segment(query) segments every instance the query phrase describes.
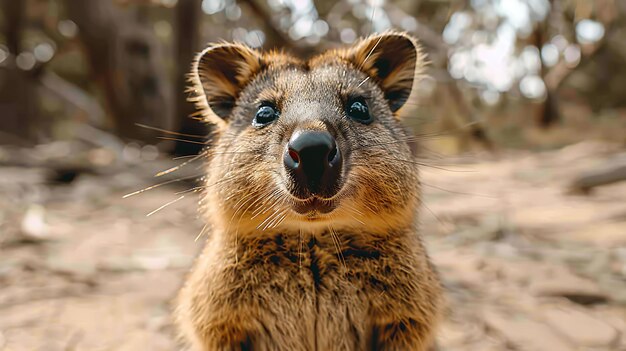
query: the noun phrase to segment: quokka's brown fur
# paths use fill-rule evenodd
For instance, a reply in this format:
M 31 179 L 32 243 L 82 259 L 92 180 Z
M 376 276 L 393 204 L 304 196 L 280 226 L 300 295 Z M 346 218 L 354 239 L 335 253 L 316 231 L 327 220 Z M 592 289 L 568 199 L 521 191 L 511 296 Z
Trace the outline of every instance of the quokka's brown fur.
M 413 158 L 415 150 L 410 132 L 401 125 L 400 109 L 409 98 L 415 78 L 420 72 L 424 59 L 415 40 L 404 33 L 388 32 L 362 40 L 349 48 L 330 51 L 305 62 L 279 52 L 261 53 L 240 44 L 223 43 L 212 45 L 199 55 L 192 72 L 194 99 L 204 119 L 217 127 L 208 154 L 206 186 L 201 205 L 210 229 L 206 244 L 177 299 L 177 323 L 185 340 L 193 350 L 425 350 L 431 346 L 441 304 L 440 284 L 426 253 L 419 234 L 417 213 L 420 201 L 418 170 Z M 340 191 L 333 198 L 323 200 L 335 206 L 330 213 L 300 214 L 292 209 L 299 200 L 290 195 L 291 183 L 283 168 L 282 157 L 287 142 L 295 130 L 325 130 L 333 134 L 346 160 L 342 165 Z M 365 97 L 374 121 L 367 126 L 346 117 L 346 102 L 352 95 Z M 271 102 L 281 113 L 276 121 L 262 128 L 253 127 L 251 122 L 261 102 Z

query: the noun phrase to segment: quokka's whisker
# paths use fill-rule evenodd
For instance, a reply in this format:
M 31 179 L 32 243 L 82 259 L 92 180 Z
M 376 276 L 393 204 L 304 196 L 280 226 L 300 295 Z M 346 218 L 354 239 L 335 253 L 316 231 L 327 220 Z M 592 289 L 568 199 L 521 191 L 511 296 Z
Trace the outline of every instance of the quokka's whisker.
M 196 241 L 203 235 L 205 231 L 208 227 L 208 223 L 206 223 L 201 230 L 194 240 L 194 242 L 198 242 Z
M 161 136 L 157 136 L 158 139 L 173 141 L 177 141 L 187 143 L 193 144 L 204 145 L 204 146 L 208 145 L 207 142 L 203 142 L 190 140 L 178 138 L 168 137 Z
M 183 160 L 181 159 L 196 158 L 198 155 L 193 154 L 195 155 L 185 155 L 174 157 L 171 159 L 174 161 Z
M 160 177 L 167 174 L 171 173 L 199 159 L 205 155 L 201 153 L 179 165 L 170 168 L 163 171 L 159 172 L 154 176 L 156 177 Z
M 166 185 L 178 182 L 201 177 L 205 175 L 203 174 L 199 174 L 197 175 L 179 178 L 171 180 L 156 184 L 134 192 L 125 195 L 121 198 L 126 198 L 137 195 L 150 190 Z
M 382 41 L 383 37 L 381 37 L 383 36 L 379 37 L 377 41 L 370 51 L 368 53 L 362 63 L 359 69 L 363 69 L 363 68 L 373 53 L 380 43 Z M 375 10 L 374 8 L 373 12 L 373 14 Z
M 435 212 L 421 200 L 420 199 L 420 204 L 424 206 L 429 213 L 443 226 L 445 226 L 445 224 L 444 222 Z
M 427 168 L 431 168 L 450 172 L 467 173 L 471 173 L 476 171 L 468 170 L 459 170 L 449 169 L 442 167 L 432 165 L 414 160 L 409 160 L 392 157 L 390 158 L 392 159 L 399 162 L 405 162 L 405 163 L 418 165 Z
M 171 131 L 164 129 L 147 125 L 139 123 L 135 123 L 135 125 L 144 128 L 169 134 L 174 135 L 189 137 L 198 138 L 205 138 L 205 136 L 199 135 L 188 134 L 177 132 Z
M 453 194 L 466 195 L 471 196 L 488 198 L 493 199 L 497 199 L 498 197 L 489 195 L 472 193 L 462 192 L 447 189 L 430 184 L 423 182 L 421 184 L 428 187 L 447 192 Z
M 150 217 L 152 215 L 169 206 L 185 198 L 185 196 L 183 195 L 178 198 L 167 203 L 161 206 L 147 214 L 146 217 Z

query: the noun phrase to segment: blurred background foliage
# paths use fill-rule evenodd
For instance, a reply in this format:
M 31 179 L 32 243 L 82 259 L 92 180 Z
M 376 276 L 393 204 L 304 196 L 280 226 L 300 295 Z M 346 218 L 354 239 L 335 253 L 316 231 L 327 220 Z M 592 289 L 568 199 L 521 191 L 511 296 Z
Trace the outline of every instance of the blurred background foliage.
M 73 140 L 96 147 L 87 157 L 90 162 L 103 165 L 130 155 L 151 159 L 160 150 L 180 155 L 197 153 L 204 138 L 191 136 L 192 141 L 177 141 L 161 129 L 199 136 L 207 134 L 206 126 L 189 117 L 194 111 L 185 94 L 185 76 L 195 53 L 207 43 L 222 40 L 238 40 L 258 49 L 280 48 L 305 57 L 338 45 L 350 44 L 362 36 L 391 29 L 407 31 L 420 39 L 431 63 L 418 87 L 418 104 L 410 107 L 408 122 L 422 133 L 438 134 L 437 147 L 451 154 L 477 148 L 553 148 L 591 137 L 625 142 L 626 128 L 626 0 L 344 0 L 340 1 L 310 0 L 0 0 L 0 143 L 24 145 Z M 67 156 L 72 149 L 65 146 L 54 152 Z

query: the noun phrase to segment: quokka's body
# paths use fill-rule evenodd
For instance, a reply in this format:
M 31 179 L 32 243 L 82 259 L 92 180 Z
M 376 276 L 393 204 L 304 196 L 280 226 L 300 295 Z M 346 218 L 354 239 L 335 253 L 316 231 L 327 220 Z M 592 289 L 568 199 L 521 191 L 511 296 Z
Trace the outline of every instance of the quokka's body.
M 206 188 L 201 205 L 210 229 L 206 245 L 181 291 L 177 303 L 177 321 L 185 341 L 194 350 L 427 350 L 431 344 L 441 305 L 440 285 L 419 237 L 417 214 L 420 200 L 418 170 L 413 159 L 415 147 L 410 133 L 401 125 L 400 109 L 407 101 L 423 60 L 415 40 L 405 34 L 392 32 L 366 38 L 348 49 L 331 51 L 304 62 L 278 52 L 263 54 L 238 44 L 214 44 L 199 55 L 192 74 L 196 102 L 205 119 L 217 126 L 208 155 Z

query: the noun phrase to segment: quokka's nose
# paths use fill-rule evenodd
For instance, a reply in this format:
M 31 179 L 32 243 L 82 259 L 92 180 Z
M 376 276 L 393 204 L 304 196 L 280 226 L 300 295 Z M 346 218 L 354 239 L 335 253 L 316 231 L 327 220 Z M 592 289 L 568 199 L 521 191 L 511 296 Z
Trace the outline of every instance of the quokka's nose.
M 296 131 L 291 137 L 287 145 L 283 160 L 287 171 L 293 179 L 298 197 L 308 197 L 309 194 L 319 195 L 323 197 L 332 197 L 337 191 L 342 164 L 341 152 L 338 148 L 335 140 L 331 134 L 325 131 Z

